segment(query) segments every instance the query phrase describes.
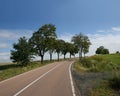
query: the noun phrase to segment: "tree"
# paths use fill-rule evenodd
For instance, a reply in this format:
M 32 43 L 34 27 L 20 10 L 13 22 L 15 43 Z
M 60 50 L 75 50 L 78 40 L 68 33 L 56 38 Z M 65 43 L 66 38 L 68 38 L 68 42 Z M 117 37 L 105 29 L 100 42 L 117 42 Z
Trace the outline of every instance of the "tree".
M 78 54 L 78 49 L 74 44 L 70 43 L 69 42 L 69 46 L 68 49 L 69 47 L 68 51 L 70 54 L 70 59 L 73 54 L 74 57 L 77 52 Z
M 89 40 L 88 36 L 84 36 L 83 39 L 83 50 L 84 56 L 85 58 L 85 54 L 89 52 L 89 48 L 91 44 L 90 40 Z
M 56 32 L 55 34 L 56 29 L 55 25 L 50 24 L 46 24 L 44 25 L 41 27 L 40 27 L 38 31 L 33 33 L 33 35 L 30 39 L 30 40 L 33 45 L 33 46 L 36 50 L 36 54 L 41 57 L 41 63 L 43 63 L 45 51 L 46 53 L 49 49 L 49 46 L 48 48 L 50 41 L 48 40 L 52 40 L 51 39 L 56 37 Z
M 16 50 L 11 50 L 11 55 L 10 59 L 14 62 L 16 62 L 23 65 L 27 65 L 30 61 L 32 57 L 33 59 L 33 49 L 30 45 L 26 38 L 24 37 L 23 37 L 19 39 L 18 43 L 13 44 L 13 48 Z
M 48 48 L 47 46 L 48 50 L 48 51 L 50 55 L 50 61 L 52 61 L 52 55 L 55 50 L 55 40 L 57 39 L 54 38 L 52 38 L 48 40 L 49 44 L 48 42 Z
M 83 34 L 80 33 L 80 34 L 72 37 L 72 42 L 74 42 L 74 45 L 78 47 L 79 51 L 79 59 L 83 58 L 82 57 L 82 53 L 84 52 L 86 54 L 88 52 L 90 44 L 91 44 L 89 38 L 88 37 L 83 35 Z
M 63 48 L 62 53 L 64 56 L 64 60 L 66 57 L 66 55 L 69 51 L 69 43 L 67 42 L 63 42 L 63 46 L 62 50 Z
M 59 56 L 60 54 L 63 50 L 64 44 L 63 46 L 64 42 L 63 40 L 56 40 L 55 45 L 55 50 L 57 54 L 58 58 L 58 62 L 59 60 Z
M 105 48 L 103 47 L 105 46 L 100 46 L 98 49 L 97 47 L 96 54 L 109 54 L 109 50 Z

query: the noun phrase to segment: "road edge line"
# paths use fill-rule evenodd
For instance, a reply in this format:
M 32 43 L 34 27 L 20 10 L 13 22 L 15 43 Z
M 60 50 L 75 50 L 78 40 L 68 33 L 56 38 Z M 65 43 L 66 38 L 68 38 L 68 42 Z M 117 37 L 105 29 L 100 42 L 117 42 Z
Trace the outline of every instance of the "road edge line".
M 57 65 L 42 75 L 29 84 L 25 87 L 19 91 L 15 94 L 12 96 L 17 96 L 28 88 L 39 80 L 45 76 L 56 68 L 60 66 L 62 64 L 58 64 L 60 65 Z
M 71 71 L 71 67 L 74 62 L 72 62 L 69 67 L 69 72 L 70 80 L 72 91 L 73 96 L 76 96 L 75 92 L 75 88 L 73 82 L 72 74 Z

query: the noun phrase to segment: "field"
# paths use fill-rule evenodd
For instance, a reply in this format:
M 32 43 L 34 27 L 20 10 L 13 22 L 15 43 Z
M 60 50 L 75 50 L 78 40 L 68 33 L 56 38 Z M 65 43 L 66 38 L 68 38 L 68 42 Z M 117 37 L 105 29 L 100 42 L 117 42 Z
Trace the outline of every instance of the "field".
M 101 55 L 102 57 L 116 64 L 119 64 L 120 66 L 120 54 L 110 54 L 108 55 Z
M 73 77 L 74 75 L 76 85 L 80 91 L 80 94 L 83 96 L 120 96 L 120 54 L 112 54 L 108 55 L 98 55 L 84 58 L 80 61 L 75 62 L 73 70 Z

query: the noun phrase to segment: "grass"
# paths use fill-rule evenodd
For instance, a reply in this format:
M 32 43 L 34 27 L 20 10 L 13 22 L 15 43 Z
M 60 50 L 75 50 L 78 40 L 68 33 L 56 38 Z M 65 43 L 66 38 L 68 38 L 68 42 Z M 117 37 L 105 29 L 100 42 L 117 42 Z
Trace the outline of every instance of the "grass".
M 80 61 L 82 62 L 77 61 L 74 65 L 74 69 L 80 72 L 85 72 L 89 73 L 93 72 L 97 73 L 106 72 L 110 74 L 111 74 L 111 78 L 109 78 L 105 80 L 100 80 L 102 81 L 99 85 L 94 87 L 90 92 L 90 96 L 120 96 L 117 94 L 120 94 L 120 70 L 119 72 L 120 68 L 120 54 L 111 54 L 107 55 L 98 55 L 85 58 Z
M 50 61 L 45 61 L 44 64 L 42 64 L 38 61 L 34 61 L 36 62 L 33 62 L 27 65 L 28 66 L 23 66 L 15 64 L 10 64 L 0 65 L 0 81 L 4 80 L 17 75 L 31 70 L 45 65 L 51 63 Z
M 97 86 L 90 91 L 90 96 L 116 96 L 115 92 L 109 87 L 109 82 L 107 81 L 103 81 L 100 86 Z
M 120 65 L 120 54 L 110 54 L 106 55 L 101 55 L 102 57 L 116 64 Z

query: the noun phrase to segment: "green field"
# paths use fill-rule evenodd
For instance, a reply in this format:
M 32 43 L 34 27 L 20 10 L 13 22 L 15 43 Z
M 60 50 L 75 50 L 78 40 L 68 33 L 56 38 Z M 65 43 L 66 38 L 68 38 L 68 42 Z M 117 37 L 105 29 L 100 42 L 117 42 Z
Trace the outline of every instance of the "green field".
M 120 54 L 111 54 L 107 55 L 101 55 L 102 57 L 106 59 L 111 61 L 112 62 L 116 64 L 119 64 L 120 66 Z

